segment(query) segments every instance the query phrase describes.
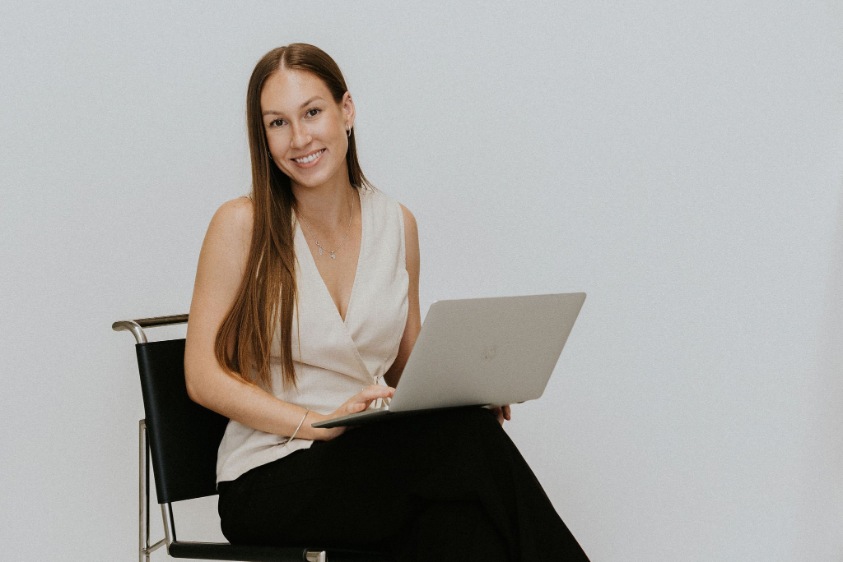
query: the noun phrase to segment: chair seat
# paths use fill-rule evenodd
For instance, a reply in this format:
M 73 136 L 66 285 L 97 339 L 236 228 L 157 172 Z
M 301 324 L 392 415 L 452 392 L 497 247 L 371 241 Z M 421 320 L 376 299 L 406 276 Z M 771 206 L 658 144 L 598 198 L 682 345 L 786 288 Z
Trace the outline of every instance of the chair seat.
M 315 548 L 256 546 L 243 546 L 224 543 L 191 542 L 185 541 L 174 541 L 169 545 L 168 552 L 171 557 L 208 560 L 220 560 L 262 562 L 307 562 L 306 552 L 321 549 Z M 392 560 L 385 554 L 330 548 L 328 562 L 388 562 Z

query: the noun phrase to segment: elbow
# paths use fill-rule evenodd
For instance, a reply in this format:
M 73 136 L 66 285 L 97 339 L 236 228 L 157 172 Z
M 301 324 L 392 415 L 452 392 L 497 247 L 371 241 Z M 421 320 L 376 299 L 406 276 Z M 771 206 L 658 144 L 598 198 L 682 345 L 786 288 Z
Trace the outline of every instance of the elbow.
M 203 406 L 206 406 L 206 401 L 204 392 L 205 386 L 201 382 L 198 372 L 201 370 L 187 357 L 184 364 L 185 384 L 188 397 L 194 402 Z
M 198 404 L 203 405 L 201 396 L 198 391 L 195 385 L 192 385 L 189 383 L 186 384 L 187 393 L 188 397 L 194 402 Z

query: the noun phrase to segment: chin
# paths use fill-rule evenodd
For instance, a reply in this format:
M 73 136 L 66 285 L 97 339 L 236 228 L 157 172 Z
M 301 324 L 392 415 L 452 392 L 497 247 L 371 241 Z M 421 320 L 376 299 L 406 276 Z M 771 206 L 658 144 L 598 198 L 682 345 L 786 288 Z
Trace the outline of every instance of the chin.
M 341 171 L 345 170 L 345 166 L 341 169 L 334 170 L 333 173 L 322 173 L 322 172 L 310 175 L 308 174 L 303 174 L 287 175 L 290 177 L 293 184 L 306 188 L 315 188 L 330 183 L 335 179 L 339 177 Z

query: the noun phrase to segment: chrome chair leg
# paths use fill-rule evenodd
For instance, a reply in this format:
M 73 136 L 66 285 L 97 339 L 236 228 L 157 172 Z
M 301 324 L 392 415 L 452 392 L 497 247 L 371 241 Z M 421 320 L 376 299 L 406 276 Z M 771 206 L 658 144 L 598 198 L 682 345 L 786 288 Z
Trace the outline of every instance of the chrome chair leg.
M 167 543 L 166 538 L 150 546 L 150 529 L 149 506 L 150 487 L 149 472 L 149 448 L 145 420 L 139 420 L 139 562 L 150 562 L 150 556 L 153 551 Z
M 139 425 L 139 562 L 150 562 L 150 557 L 148 548 L 149 544 L 148 487 L 148 449 L 145 420 L 140 420 Z

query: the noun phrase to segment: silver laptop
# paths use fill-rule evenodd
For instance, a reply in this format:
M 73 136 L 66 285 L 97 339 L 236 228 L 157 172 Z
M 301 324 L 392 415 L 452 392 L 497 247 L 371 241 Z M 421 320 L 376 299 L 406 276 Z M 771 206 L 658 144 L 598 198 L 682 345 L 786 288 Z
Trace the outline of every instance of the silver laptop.
M 432 305 L 389 405 L 314 424 L 313 428 L 354 425 L 437 409 L 477 405 L 499 405 L 521 403 L 541 396 L 554 369 L 586 297 L 585 293 L 557 294 L 438 301 Z

